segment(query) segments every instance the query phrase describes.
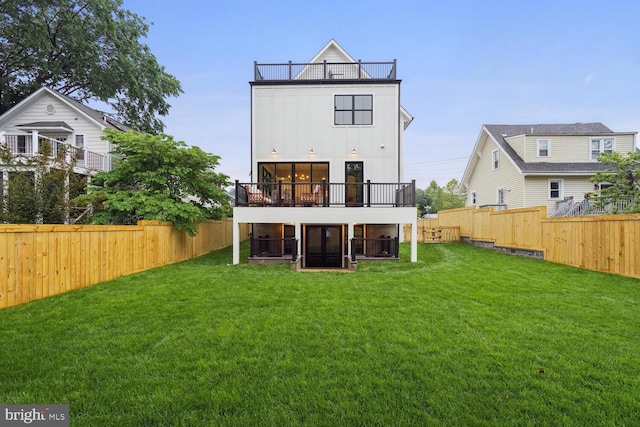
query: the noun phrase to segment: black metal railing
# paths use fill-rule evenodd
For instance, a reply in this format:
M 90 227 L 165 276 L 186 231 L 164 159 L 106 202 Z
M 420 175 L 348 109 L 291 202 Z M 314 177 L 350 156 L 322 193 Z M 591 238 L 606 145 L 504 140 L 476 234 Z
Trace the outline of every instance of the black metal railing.
M 396 59 L 391 62 L 368 62 L 334 63 L 325 61 L 321 63 L 292 63 L 292 62 L 277 64 L 259 64 L 254 61 L 254 80 L 257 82 L 265 81 L 328 80 L 396 80 Z
M 242 183 L 236 180 L 235 187 L 236 200 L 234 206 L 304 206 L 327 207 L 334 206 L 357 207 L 387 206 L 400 207 L 415 207 L 415 181 L 408 183 L 374 183 L 370 181 L 355 183 L 329 183 L 325 181 L 298 183 L 290 182 Z
M 272 238 L 268 236 L 257 236 L 259 237 L 250 236 L 250 257 L 261 257 L 288 258 L 290 257 L 293 262 L 297 259 L 297 238 Z
M 356 261 L 358 257 L 363 258 L 399 258 L 399 241 L 398 237 L 385 236 L 381 236 L 378 238 L 351 238 L 351 255 L 352 261 Z

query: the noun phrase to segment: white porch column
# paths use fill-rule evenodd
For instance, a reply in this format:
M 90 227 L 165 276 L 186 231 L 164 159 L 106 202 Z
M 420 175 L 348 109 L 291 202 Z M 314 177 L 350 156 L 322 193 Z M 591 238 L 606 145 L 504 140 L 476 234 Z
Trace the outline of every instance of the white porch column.
M 240 226 L 236 218 L 234 216 L 233 223 L 233 239 L 232 237 L 233 244 L 233 264 L 235 265 L 239 264 L 240 260 Z
M 351 242 L 354 236 L 354 225 L 351 221 L 348 224 L 348 230 L 347 237 L 348 235 L 347 248 L 347 254 L 349 259 L 351 259 L 352 253 L 351 254 L 352 248 Z
M 301 236 L 302 238 L 302 231 L 301 233 L 302 228 L 300 223 L 296 222 L 295 225 L 295 234 L 297 249 L 297 253 L 300 258 L 302 255 L 302 241 Z
M 39 153 L 39 135 L 37 130 L 33 130 L 32 133 L 32 139 L 33 153 L 34 155 Z
M 417 243 L 418 239 L 417 228 L 417 220 L 413 219 L 415 220 L 411 223 L 411 262 L 417 262 Z

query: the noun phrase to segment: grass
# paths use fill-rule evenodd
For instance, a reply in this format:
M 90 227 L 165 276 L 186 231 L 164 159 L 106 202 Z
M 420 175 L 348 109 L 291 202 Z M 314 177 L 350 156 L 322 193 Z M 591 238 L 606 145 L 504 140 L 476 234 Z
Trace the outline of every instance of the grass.
M 55 403 L 70 404 L 71 426 L 306 425 L 640 425 L 640 281 L 486 251 L 462 245 L 444 245 L 419 245 L 419 263 L 360 263 L 357 273 L 291 273 L 286 266 L 230 265 L 231 248 L 182 263 L 147 271 L 95 286 L 0 311 L 0 404 Z M 402 246 L 402 259 L 408 259 L 408 246 Z

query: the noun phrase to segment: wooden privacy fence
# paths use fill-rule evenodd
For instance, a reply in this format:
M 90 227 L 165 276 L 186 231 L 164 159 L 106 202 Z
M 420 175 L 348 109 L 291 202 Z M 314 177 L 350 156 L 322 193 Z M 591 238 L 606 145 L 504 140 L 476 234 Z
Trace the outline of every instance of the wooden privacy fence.
M 545 206 L 496 211 L 491 208 L 468 207 L 438 212 L 438 218 L 418 220 L 418 240 L 425 242 L 432 241 L 428 232 L 420 231 L 451 227 L 459 227 L 459 236 L 467 238 L 473 242 L 486 242 L 496 247 L 516 251 L 541 252 L 545 260 L 583 268 L 640 278 L 640 214 L 611 215 L 557 218 L 547 218 Z
M 231 245 L 233 220 L 203 222 L 197 226 L 198 234 L 192 238 L 183 231 L 179 231 L 169 222 L 141 221 L 135 226 L 63 225 L 0 225 L 0 309 L 29 301 L 84 287 L 143 270 L 185 260 Z M 241 235 L 248 236 L 248 225 L 244 231 Z

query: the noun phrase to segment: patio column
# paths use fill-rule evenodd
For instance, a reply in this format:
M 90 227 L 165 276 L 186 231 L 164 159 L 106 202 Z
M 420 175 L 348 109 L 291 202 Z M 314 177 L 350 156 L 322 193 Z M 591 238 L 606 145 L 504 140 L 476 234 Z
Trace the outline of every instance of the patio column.
M 352 251 L 352 246 L 351 242 L 354 236 L 354 224 L 350 222 L 349 224 L 348 222 L 348 235 L 347 254 L 349 259 L 351 259 Z
M 417 262 L 417 243 L 418 239 L 417 230 L 417 219 L 414 219 L 411 224 L 411 262 Z
M 297 253 L 300 258 L 302 255 L 302 244 L 301 240 L 302 232 L 302 228 L 300 223 L 295 223 L 295 227 L 294 231 L 296 240 L 297 249 Z
M 232 239 L 233 245 L 233 264 L 236 265 L 240 263 L 240 225 L 234 216 L 233 223 L 233 235 Z

